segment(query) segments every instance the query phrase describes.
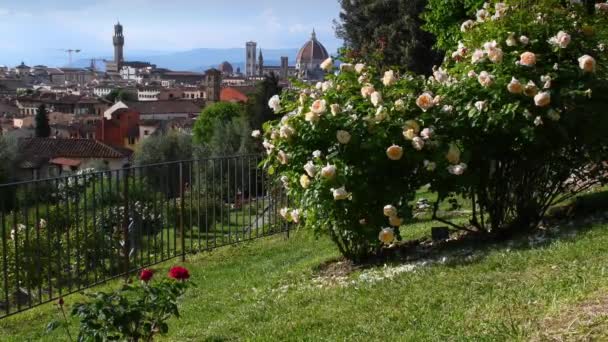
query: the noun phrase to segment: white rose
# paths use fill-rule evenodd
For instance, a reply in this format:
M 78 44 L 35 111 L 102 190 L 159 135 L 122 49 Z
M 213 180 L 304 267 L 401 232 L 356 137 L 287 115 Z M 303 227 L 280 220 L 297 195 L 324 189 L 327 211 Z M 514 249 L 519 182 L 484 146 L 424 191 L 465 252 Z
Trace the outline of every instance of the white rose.
M 395 206 L 391 205 L 385 205 L 383 209 L 383 213 L 386 217 L 397 216 L 397 209 Z
M 505 42 L 507 46 L 512 47 L 517 45 L 517 41 L 513 33 L 510 33 L 508 38 L 507 38 L 506 42 Z
M 421 137 L 426 140 L 432 139 L 434 135 L 434 129 L 429 127 L 430 128 L 424 128 L 420 133 Z
M 544 84 L 543 87 L 544 89 L 548 89 L 551 88 L 552 83 L 552 79 L 550 75 L 543 75 L 545 76 L 541 76 L 541 82 L 545 83 Z
M 304 106 L 308 97 L 309 96 L 305 93 L 300 93 L 299 98 L 300 99 L 298 99 L 301 106 Z
M 414 137 L 412 140 L 412 144 L 413 148 L 419 151 L 423 149 L 425 144 L 424 140 L 422 138 L 418 137 Z
M 385 86 L 390 86 L 396 83 L 397 79 L 394 74 L 394 72 L 393 70 L 389 70 L 384 73 L 384 75 L 382 81 Z
M 523 87 L 520 81 L 517 79 L 513 77 L 511 81 L 507 86 L 508 91 L 513 94 L 521 94 L 523 91 Z
M 315 84 L 315 88 L 318 90 L 321 90 L 323 86 L 323 82 L 318 82 Z
M 378 105 L 382 103 L 382 97 L 380 92 L 376 91 L 374 91 L 370 96 L 370 100 L 372 104 L 376 107 L 378 107 Z
M 476 14 L 477 20 L 478 22 L 482 22 L 486 21 L 489 17 L 489 12 L 485 9 L 479 9 Z
M 474 105 L 476 109 L 480 112 L 484 112 L 487 107 L 487 101 L 476 101 Z
M 425 92 L 417 98 L 416 102 L 417 106 L 425 112 L 429 109 L 433 107 L 435 104 L 432 94 Z
M 343 72 L 350 72 L 354 71 L 354 67 L 353 64 L 347 63 L 342 63 L 340 66 L 340 71 Z
M 312 154 L 314 158 L 320 158 L 322 156 L 322 152 L 319 150 L 315 150 Z
M 479 49 L 478 49 L 476 50 L 475 50 L 472 56 L 471 60 L 473 64 L 476 64 L 483 61 L 485 57 L 485 53 L 483 50 Z
M 493 76 L 486 71 L 482 71 L 479 75 L 478 77 L 478 81 L 482 86 L 487 87 L 491 86 L 492 85 L 494 80 L 494 76 Z
M 389 245 L 393 243 L 395 239 L 395 234 L 393 229 L 391 228 L 383 228 L 379 234 L 379 241 L 386 245 Z
M 448 74 L 440 67 L 441 68 L 435 69 L 434 68 L 433 76 L 437 82 L 442 83 L 442 84 L 448 82 L 449 78 Z
M 281 138 L 289 139 L 290 138 L 295 134 L 295 130 L 290 126 L 288 125 L 284 125 L 280 127 L 279 132 Z
M 584 55 L 578 59 L 579 63 L 579 66 L 583 71 L 591 73 L 595 72 L 596 66 L 596 62 L 594 58 L 588 55 Z
M 300 219 L 300 210 L 298 209 L 293 209 L 290 214 L 293 222 L 295 223 L 299 223 Z
M 441 110 L 442 114 L 443 113 L 449 114 L 453 112 L 454 107 L 450 105 L 444 105 Z
M 526 36 L 522 36 L 519 38 L 520 44 L 521 42 L 524 46 L 525 45 L 529 44 L 529 38 Z
M 333 84 L 334 83 L 330 80 L 329 80 L 322 83 L 322 88 L 320 89 L 324 92 L 325 92 L 332 88 Z
M 326 71 L 330 71 L 333 67 L 333 59 L 330 57 L 329 57 L 321 63 L 320 68 Z
M 308 176 L 313 177 L 315 176 L 317 172 L 317 168 L 316 167 L 313 163 L 312 161 L 309 161 L 304 165 L 304 169 Z
M 464 163 L 459 163 L 461 164 L 454 165 L 450 165 L 448 168 L 448 172 L 454 175 L 462 175 L 465 171 L 467 169 L 467 165 Z
M 259 138 L 261 135 L 261 131 L 259 130 L 253 130 L 251 134 L 252 137 L 255 138 Z
M 357 63 L 355 66 L 355 70 L 357 74 L 361 74 L 366 68 L 366 65 L 362 63 Z
M 336 189 L 331 189 L 334 200 L 345 200 L 349 198 L 350 197 L 350 193 L 347 192 L 344 186 L 341 187 Z
M 537 116 L 534 121 L 534 125 L 538 126 L 543 125 L 543 121 L 541 117 L 539 116 Z
M 264 148 L 265 148 L 267 153 L 269 154 L 274 150 L 275 146 L 267 140 L 264 140 L 262 144 Z
M 350 142 L 351 138 L 351 137 L 350 133 L 344 130 L 338 130 L 337 133 L 337 139 L 339 143 L 343 144 L 347 144 Z
M 473 20 L 466 20 L 466 21 L 462 23 L 460 28 L 462 32 L 465 32 L 469 30 L 473 27 L 474 27 L 475 23 Z
M 276 113 L 280 111 L 281 109 L 280 101 L 280 97 L 278 95 L 274 95 L 269 99 L 268 106 Z
M 397 99 L 394 104 L 394 108 L 397 110 L 404 110 L 405 108 L 405 104 L 404 100 L 400 99 Z
M 291 221 L 292 217 L 291 216 L 291 212 L 289 208 L 285 207 L 283 208 L 281 208 L 279 212 L 281 216 L 282 217 L 287 221 Z
M 553 45 L 557 46 L 563 49 L 563 48 L 567 48 L 571 41 L 571 37 L 567 32 L 563 31 L 559 31 L 557 35 L 549 39 L 549 43 Z
M 536 105 L 536 106 L 543 107 L 548 106 L 551 102 L 551 94 L 548 92 L 540 92 L 542 93 L 538 93 L 534 98 L 534 101 Z
M 335 177 L 337 169 L 335 165 L 326 164 L 328 165 L 324 167 L 321 170 L 321 176 L 326 179 L 332 179 Z

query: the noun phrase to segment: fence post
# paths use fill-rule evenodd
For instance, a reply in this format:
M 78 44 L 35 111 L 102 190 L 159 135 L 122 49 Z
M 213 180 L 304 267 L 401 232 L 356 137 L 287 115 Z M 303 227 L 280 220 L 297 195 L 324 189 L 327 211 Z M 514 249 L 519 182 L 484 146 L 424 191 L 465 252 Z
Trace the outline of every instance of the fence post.
M 129 244 L 129 192 L 129 169 L 130 165 L 126 165 L 124 169 L 123 175 L 124 179 L 123 200 L 123 245 L 125 283 L 129 278 Z
M 182 252 L 181 258 L 182 262 L 185 262 L 186 258 L 185 242 L 184 225 L 184 194 L 183 171 L 183 161 L 180 161 L 179 166 L 179 185 L 180 207 L 180 241 Z

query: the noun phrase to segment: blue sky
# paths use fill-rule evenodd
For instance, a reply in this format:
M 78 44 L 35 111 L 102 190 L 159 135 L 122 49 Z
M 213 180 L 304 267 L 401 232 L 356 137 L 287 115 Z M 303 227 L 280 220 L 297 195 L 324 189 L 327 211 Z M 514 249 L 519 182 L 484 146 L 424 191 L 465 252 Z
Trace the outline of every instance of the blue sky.
M 311 30 L 315 28 L 318 38 L 333 53 L 342 43 L 335 36 L 332 20 L 338 17 L 340 9 L 336 0 L 310 0 L 304 1 L 282 0 L 28 0 L 0 0 L 0 64 L 12 65 L 23 60 L 30 64 L 46 63 L 67 58 L 60 49 L 75 48 L 82 49 L 81 57 L 108 56 L 112 55 L 112 41 L 113 25 L 118 19 L 123 24 L 125 33 L 125 55 L 141 55 L 201 48 L 223 48 L 242 47 L 247 40 L 254 40 L 263 48 L 290 48 L 299 47 L 309 38 Z

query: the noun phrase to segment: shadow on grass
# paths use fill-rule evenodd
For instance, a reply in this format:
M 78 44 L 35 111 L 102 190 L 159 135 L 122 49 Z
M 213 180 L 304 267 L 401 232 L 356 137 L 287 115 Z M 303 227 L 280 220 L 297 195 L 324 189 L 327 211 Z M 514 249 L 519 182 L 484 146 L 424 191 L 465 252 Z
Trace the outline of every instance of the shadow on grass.
M 385 249 L 376 255 L 360 263 L 353 263 L 341 258 L 331 260 L 319 266 L 315 271 L 319 273 L 330 273 L 334 270 L 342 275 L 348 267 L 351 271 L 387 265 L 397 265 L 409 262 L 425 261 L 442 263 L 447 266 L 456 267 L 481 262 L 492 252 L 509 249 L 514 250 L 527 250 L 545 247 L 557 241 L 572 241 L 589 232 L 601 224 L 608 223 L 608 191 L 582 194 L 571 202 L 551 208 L 543 224 L 538 229 L 512 236 L 507 239 L 485 234 L 457 233 L 449 240 L 437 242 L 431 241 L 428 236 L 423 238 L 402 242 L 398 247 Z M 426 218 L 416 219 L 417 223 L 433 221 Z

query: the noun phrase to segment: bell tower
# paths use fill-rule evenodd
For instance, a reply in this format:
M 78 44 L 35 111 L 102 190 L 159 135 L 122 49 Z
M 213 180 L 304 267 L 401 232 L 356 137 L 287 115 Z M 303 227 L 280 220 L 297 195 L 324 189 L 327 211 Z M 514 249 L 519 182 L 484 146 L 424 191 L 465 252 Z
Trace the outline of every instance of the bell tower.
M 119 21 L 114 27 L 113 46 L 114 44 L 114 60 L 119 70 L 121 65 L 124 61 L 123 52 L 124 43 L 123 28 Z

